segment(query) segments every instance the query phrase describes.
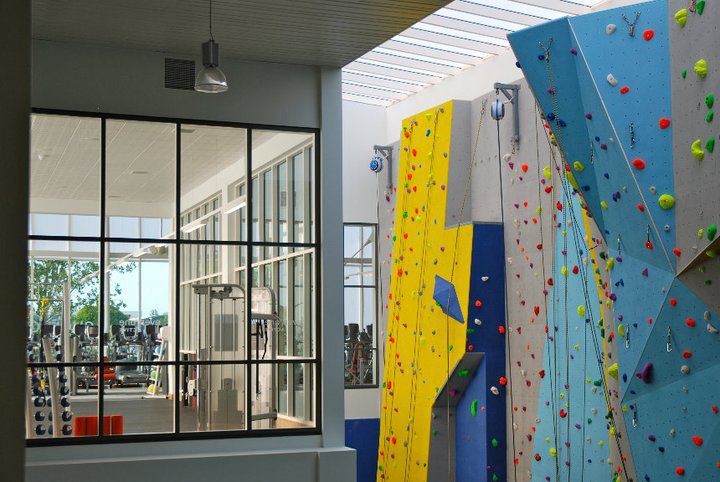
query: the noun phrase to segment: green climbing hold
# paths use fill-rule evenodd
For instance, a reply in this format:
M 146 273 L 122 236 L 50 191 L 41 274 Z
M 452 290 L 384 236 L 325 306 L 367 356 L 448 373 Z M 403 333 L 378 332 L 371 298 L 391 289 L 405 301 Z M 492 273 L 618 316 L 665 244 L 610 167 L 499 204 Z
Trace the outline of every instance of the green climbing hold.
M 668 210 L 673 208 L 675 204 L 675 200 L 673 196 L 668 194 L 664 194 L 659 197 L 658 202 L 661 208 L 665 210 Z
M 576 172 L 580 172 L 584 171 L 585 168 L 583 164 L 579 161 L 575 161 L 573 164 L 573 168 Z
M 493 438 L 491 441 L 492 446 L 495 448 L 497 448 L 499 444 L 500 443 L 496 440 L 498 439 Z
M 707 61 L 704 59 L 699 59 L 695 64 L 693 68 L 696 73 L 699 77 L 704 78 L 707 76 L 707 72 L 708 68 L 707 65 Z
M 717 233 L 718 229 L 716 225 L 712 225 L 707 228 L 707 232 L 706 235 L 708 240 L 713 241 Z
M 459 377 L 465 377 L 469 374 L 469 370 L 465 369 L 462 369 L 458 374 Z
M 705 99 L 705 103 L 708 108 L 712 108 L 714 103 L 714 94 L 711 93 L 707 95 Z
M 683 8 L 677 11 L 674 16 L 675 20 L 677 23 L 681 28 L 685 26 L 687 21 L 687 10 Z
M 714 137 L 710 137 L 706 143 L 706 147 L 705 145 L 707 151 L 712 153 L 714 149 L 715 141 Z
M 698 14 L 698 15 L 702 15 L 706 4 L 705 0 L 702 0 L 696 4 L 696 10 Z
M 473 417 L 477 416 L 477 412 L 478 400 L 476 399 L 474 399 L 471 404 L 470 411 L 471 409 L 471 414 Z
M 699 160 L 703 160 L 705 152 L 702 149 L 702 142 L 699 138 L 692 143 L 691 147 L 691 151 L 694 157 Z
M 681 77 L 684 79 L 686 78 L 687 74 L 687 69 L 683 69 L 681 73 Z
M 713 110 L 710 110 L 707 114 L 705 119 L 707 123 L 712 122 L 712 121 L 714 117 L 714 113 Z
M 602 384 L 602 380 L 600 379 L 593 381 L 593 385 L 597 387 L 600 387 Z
M 608 375 L 615 379 L 616 380 L 618 380 L 618 370 L 619 372 L 618 363 L 616 362 L 609 366 L 607 371 Z
M 493 474 L 492 478 L 493 482 L 497 482 L 499 479 L 498 475 L 497 474 Z

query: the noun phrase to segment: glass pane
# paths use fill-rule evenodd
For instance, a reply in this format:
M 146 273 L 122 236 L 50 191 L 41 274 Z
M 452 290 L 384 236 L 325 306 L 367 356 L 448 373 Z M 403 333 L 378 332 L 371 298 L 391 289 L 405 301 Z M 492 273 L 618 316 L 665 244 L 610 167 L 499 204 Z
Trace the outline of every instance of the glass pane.
M 154 239 L 172 235 L 172 226 L 166 223 L 152 229 L 144 222 L 144 218 L 151 218 L 150 224 L 157 223 L 158 219 L 174 219 L 176 183 L 176 129 L 175 124 L 154 122 L 107 119 L 106 124 L 106 155 L 107 231 L 109 236 L 134 238 L 147 235 L 143 232 L 146 226 L 149 230 L 147 234 L 155 234 Z
M 301 357 L 314 357 L 314 287 L 313 268 L 314 258 L 312 250 L 304 250 L 290 258 L 290 267 L 292 278 L 292 289 L 290 294 L 292 298 L 290 305 L 289 320 L 288 324 L 293 342 L 291 355 Z
M 222 282 L 226 278 L 222 272 L 204 269 L 214 264 L 216 268 L 224 265 L 223 256 L 230 253 L 235 257 L 238 247 L 202 245 L 182 245 L 181 250 L 180 323 L 180 350 L 185 360 L 215 360 L 232 361 L 245 359 L 246 334 L 245 295 L 243 284 Z M 231 279 L 240 280 L 244 274 L 244 266 L 237 266 Z M 236 266 L 235 260 L 230 260 L 230 266 Z M 202 270 L 196 271 L 202 265 Z M 203 258 L 198 262 L 197 257 Z
M 360 263 L 358 259 L 361 248 L 361 235 L 362 227 L 354 225 L 344 225 L 344 285 L 359 285 L 363 283 L 360 277 L 361 269 Z
M 231 430 L 241 430 L 245 428 L 246 370 L 245 365 L 231 364 L 212 365 L 194 364 L 182 364 L 180 368 L 181 391 L 180 404 L 180 428 L 181 432 Z
M 361 250 L 359 254 L 361 261 L 362 284 L 366 286 L 372 286 L 376 285 L 376 276 L 375 271 L 376 259 L 376 241 L 375 226 L 362 226 L 361 246 Z
M 376 359 L 377 350 L 375 342 L 376 292 L 375 288 L 366 288 L 346 287 L 344 291 L 345 317 L 345 385 L 366 385 L 375 383 Z
M 128 252 L 121 250 L 127 243 L 108 243 L 106 275 L 105 330 L 106 334 L 105 359 L 110 361 L 127 362 L 169 361 L 173 359 L 174 351 L 172 343 L 174 328 L 173 310 L 174 304 L 174 246 L 165 244 L 155 244 L 140 246 Z
M 237 192 L 237 186 L 244 181 L 246 174 L 246 129 L 239 128 L 182 124 L 181 129 L 181 211 L 185 217 L 181 225 L 182 237 L 186 239 L 213 240 L 241 240 L 244 231 L 240 222 L 241 210 L 247 202 L 243 193 Z
M 33 367 L 26 369 L 27 383 L 27 400 L 25 413 L 27 438 L 78 437 L 89 435 L 97 435 L 98 426 L 97 368 L 91 367 Z
M 127 364 L 105 366 L 104 371 L 104 420 L 110 419 L 110 435 L 174 432 L 174 404 L 172 398 L 167 397 L 169 381 L 174 380 L 174 367 L 166 365 L 156 365 L 148 366 Z
M 290 363 L 257 363 L 251 365 L 253 394 L 252 415 L 254 429 L 297 428 L 307 428 L 315 426 L 314 399 L 314 374 L 315 368 L 314 364 Z
M 257 197 L 253 194 L 253 202 L 263 204 L 256 213 L 264 215 L 260 225 L 268 226 L 268 230 L 254 230 L 253 240 L 307 243 L 313 241 L 312 226 L 314 207 L 312 202 L 313 192 L 313 172 L 314 166 L 313 149 L 314 135 L 309 133 L 289 132 L 262 130 L 253 130 L 252 176 L 263 176 L 264 181 L 258 187 L 263 191 Z
M 27 360 L 37 362 L 94 362 L 98 361 L 98 335 L 99 243 L 76 242 L 73 250 L 48 251 L 35 249 L 31 246 L 28 260 L 27 337 Z M 48 355 L 46 351 L 48 347 L 53 347 L 53 355 Z
M 31 119 L 30 181 L 30 207 L 29 234 L 57 235 L 70 235 L 70 217 L 74 215 L 87 216 L 82 232 L 84 236 L 100 236 L 99 214 L 100 204 L 100 190 L 101 122 L 98 118 L 37 114 L 32 114 Z

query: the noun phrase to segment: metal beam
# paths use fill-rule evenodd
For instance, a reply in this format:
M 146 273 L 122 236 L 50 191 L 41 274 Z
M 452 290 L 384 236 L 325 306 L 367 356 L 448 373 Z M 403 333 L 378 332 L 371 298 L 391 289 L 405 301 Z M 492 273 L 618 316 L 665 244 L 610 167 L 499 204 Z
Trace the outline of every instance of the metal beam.
M 406 37 L 438 43 L 489 54 L 499 54 L 505 52 L 508 48 L 501 46 L 459 37 L 421 30 L 416 28 L 411 28 L 400 34 Z
M 418 60 L 402 56 L 402 51 L 391 51 L 396 53 L 378 52 L 373 50 L 364 55 L 362 58 L 397 65 L 401 67 L 405 67 L 419 69 L 436 72 L 440 75 L 454 75 L 462 71 L 462 68 L 445 65 L 428 61 Z
M 365 85 L 342 82 L 342 92 L 362 95 L 366 95 L 391 100 L 401 100 L 407 97 L 409 94 L 384 89 L 369 85 Z
M 432 83 L 436 83 L 442 80 L 442 77 L 427 75 L 404 70 L 400 68 L 394 68 L 367 63 L 363 63 L 361 58 L 347 65 L 347 68 L 363 72 L 373 73 L 383 75 L 429 84 Z
M 580 15 L 591 12 L 591 8 L 580 4 L 562 0 L 514 0 L 515 2 L 542 8 L 550 9 L 553 10 L 571 15 Z
M 391 105 L 395 102 L 385 99 L 381 99 L 349 93 L 342 92 L 342 100 L 353 102 L 365 104 L 381 106 L 386 107 Z
M 343 81 L 347 81 L 359 83 L 370 84 L 385 88 L 411 92 L 417 92 L 423 89 L 424 86 L 407 82 L 400 80 L 392 80 L 362 73 L 349 71 L 343 69 L 342 76 Z
M 422 20 L 422 23 L 458 30 L 474 34 L 487 36 L 500 39 L 507 40 L 507 34 L 512 31 L 504 29 L 473 22 L 461 20 L 440 15 L 434 14 Z
M 445 60 L 472 65 L 476 65 L 482 62 L 488 55 L 479 52 L 474 56 L 454 52 L 447 50 L 443 50 L 442 45 L 438 44 L 437 48 L 407 42 L 394 38 L 384 43 L 380 47 L 394 50 L 398 50 L 419 55 Z
M 446 8 L 469 14 L 485 16 L 528 26 L 534 26 L 545 22 L 550 19 L 504 9 L 470 2 L 462 0 L 455 0 L 444 8 Z

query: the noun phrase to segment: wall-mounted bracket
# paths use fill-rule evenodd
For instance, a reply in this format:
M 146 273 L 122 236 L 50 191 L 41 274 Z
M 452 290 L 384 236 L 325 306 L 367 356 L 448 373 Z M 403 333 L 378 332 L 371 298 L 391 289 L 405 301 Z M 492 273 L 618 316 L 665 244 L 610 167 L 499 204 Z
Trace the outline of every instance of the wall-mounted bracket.
M 511 84 L 495 83 L 494 87 L 497 92 L 501 92 L 513 106 L 513 112 L 514 134 L 512 139 L 515 145 L 519 146 L 520 135 L 519 100 L 518 94 L 520 88 L 520 84 Z
M 392 189 L 393 185 L 392 178 L 393 172 L 392 157 L 393 147 L 389 145 L 388 146 L 374 145 L 373 148 L 376 155 L 378 154 L 383 156 L 387 163 L 387 189 Z

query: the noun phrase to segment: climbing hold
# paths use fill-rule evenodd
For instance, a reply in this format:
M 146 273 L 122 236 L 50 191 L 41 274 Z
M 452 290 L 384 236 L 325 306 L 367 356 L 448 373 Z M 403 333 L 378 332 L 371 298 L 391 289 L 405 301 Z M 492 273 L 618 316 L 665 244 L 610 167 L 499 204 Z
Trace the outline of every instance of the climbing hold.
M 586 113 L 585 116 L 586 119 L 588 120 L 592 120 L 592 114 L 590 113 Z
M 682 352 L 682 357 L 686 359 L 688 359 L 692 357 L 692 352 L 686 350 Z
M 706 143 L 706 145 L 705 147 L 707 151 L 712 153 L 714 150 L 715 141 L 714 137 L 710 137 Z
M 617 26 L 616 25 L 611 23 L 606 26 L 606 34 L 609 35 L 613 34 L 616 30 Z
M 584 171 L 585 168 L 583 164 L 579 161 L 575 161 L 573 164 L 573 168 L 576 172 L 580 172 Z
M 714 113 L 711 109 L 706 115 L 706 119 L 705 117 L 706 122 L 712 122 L 712 121 L 714 117 Z
M 714 103 L 714 94 L 711 93 L 706 96 L 705 101 L 707 108 L 712 108 Z
M 706 325 L 706 328 L 708 332 L 712 334 L 716 334 L 720 333 L 720 330 L 719 330 L 712 325 L 712 324 L 708 322 Z
M 619 336 L 624 337 L 625 335 L 625 327 L 623 324 L 619 324 L 617 327 L 617 331 Z
M 696 73 L 699 77 L 704 78 L 707 76 L 707 61 L 704 59 L 700 59 L 695 63 L 693 68 Z
M 526 164 L 522 164 L 521 167 L 521 169 L 525 174 L 528 170 L 528 165 Z
M 573 48 L 570 48 L 570 53 L 573 55 L 577 55 L 577 51 Z
M 474 418 L 477 414 L 477 410 L 478 400 L 476 399 L 474 399 L 471 404 L 471 414 Z
M 696 322 L 690 317 L 686 318 L 685 322 L 688 327 L 694 327 L 696 326 Z
M 705 0 L 702 0 L 697 3 L 696 8 L 698 15 L 702 15 L 706 4 Z
M 679 476 L 684 476 L 685 472 L 685 469 L 682 467 L 677 467 L 675 470 L 676 474 Z
M 670 126 L 671 122 L 670 119 L 666 118 L 661 118 L 659 121 L 659 126 L 661 129 L 665 129 Z
M 699 160 L 703 160 L 705 153 L 702 149 L 702 142 L 699 138 L 692 143 L 691 147 L 691 151 L 694 157 Z
M 607 371 L 609 376 L 610 376 L 616 380 L 618 380 L 618 370 L 619 372 L 618 363 L 616 362 L 609 366 Z
M 707 228 L 707 233 L 706 235 L 708 240 L 713 241 L 717 233 L 717 229 L 718 229 L 716 225 L 712 225 Z
M 643 32 L 643 37 L 646 41 L 650 41 L 654 36 L 654 32 L 652 29 L 648 29 Z
M 577 312 L 579 316 L 584 318 L 585 316 L 585 308 L 583 305 L 579 305 L 577 309 Z
M 633 165 L 637 170 L 641 170 L 645 169 L 646 165 L 644 161 L 641 159 L 637 158 L 632 161 Z
M 493 386 L 490 389 L 490 390 L 495 396 L 499 395 L 499 389 L 497 387 Z
M 685 26 L 687 21 L 687 10 L 683 8 L 677 11 L 674 16 L 676 22 L 681 28 Z
M 703 445 L 703 438 L 699 436 L 693 436 L 692 439 L 693 443 L 697 446 L 699 447 Z
M 673 196 L 668 194 L 664 194 L 659 197 L 658 202 L 661 208 L 665 210 L 668 210 L 673 208 L 675 204 L 675 200 Z
M 601 203 L 600 203 L 602 208 L 607 210 L 608 209 L 608 205 L 606 201 L 601 201 Z
M 681 256 L 681 250 L 677 248 L 673 248 L 673 251 L 674 255 L 678 257 Z
M 613 87 L 618 85 L 618 81 L 617 80 L 613 75 L 614 74 L 608 74 L 607 78 L 607 82 Z
M 689 374 L 690 370 L 690 367 L 687 365 L 682 365 L 680 370 L 682 374 L 686 375 Z
M 652 362 L 647 362 L 643 368 L 640 372 L 636 373 L 636 377 L 640 379 L 643 383 L 648 384 L 652 382 L 652 372 L 653 366 Z
M 627 86 L 623 86 L 620 90 L 620 94 L 625 94 L 629 92 L 630 90 L 631 89 Z

